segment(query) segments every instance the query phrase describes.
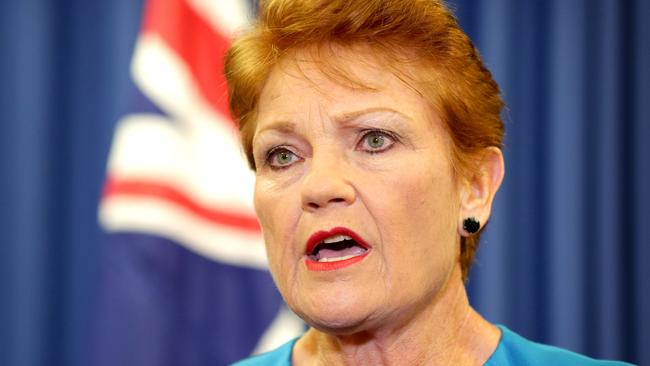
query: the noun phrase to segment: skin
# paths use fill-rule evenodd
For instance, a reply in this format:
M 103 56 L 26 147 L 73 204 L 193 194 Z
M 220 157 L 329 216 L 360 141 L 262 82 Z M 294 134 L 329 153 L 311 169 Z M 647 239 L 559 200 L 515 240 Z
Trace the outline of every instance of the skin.
M 310 325 L 311 329 L 296 344 L 293 354 L 294 365 L 390 365 L 441 364 L 482 365 L 496 348 L 500 334 L 498 329 L 483 319 L 470 307 L 461 277 L 459 247 L 463 218 L 473 216 L 485 223 L 489 216 L 492 200 L 503 176 L 503 161 L 500 149 L 486 149 L 473 177 L 454 177 L 449 137 L 439 118 L 427 102 L 363 49 L 339 49 L 337 57 L 350 75 L 374 89 L 353 88 L 324 76 L 307 51 L 283 60 L 271 73 L 261 93 L 253 143 L 256 165 L 255 206 L 263 230 L 272 276 L 289 307 Z M 314 232 L 340 226 L 352 229 L 372 247 L 363 261 L 339 270 L 318 272 L 308 270 L 305 264 L 305 243 Z

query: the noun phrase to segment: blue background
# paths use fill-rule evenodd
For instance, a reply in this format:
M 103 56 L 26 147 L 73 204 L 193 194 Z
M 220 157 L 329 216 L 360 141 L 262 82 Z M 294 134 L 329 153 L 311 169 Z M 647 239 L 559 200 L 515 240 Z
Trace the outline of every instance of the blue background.
M 502 323 L 530 338 L 566 347 L 596 357 L 614 358 L 650 365 L 650 223 L 650 145 L 650 0 L 491 0 L 457 0 L 452 3 L 466 31 L 472 36 L 502 89 L 507 103 L 506 177 L 469 283 L 470 300 L 491 321 Z M 83 365 L 87 355 L 91 319 L 96 303 L 106 238 L 97 225 L 97 207 L 114 125 L 127 106 L 128 66 L 142 7 L 141 1 L 7 0 L 0 2 L 0 264 L 0 365 Z

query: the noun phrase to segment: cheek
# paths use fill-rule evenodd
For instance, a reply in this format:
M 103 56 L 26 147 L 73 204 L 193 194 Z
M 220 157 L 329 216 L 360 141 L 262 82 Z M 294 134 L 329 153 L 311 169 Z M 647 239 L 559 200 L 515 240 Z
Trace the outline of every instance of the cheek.
M 458 205 L 453 184 L 449 177 L 425 171 L 401 175 L 399 182 L 393 182 L 395 188 L 384 203 L 383 229 L 386 240 L 386 262 L 394 264 L 394 276 L 410 278 L 407 282 L 418 286 L 445 275 L 448 269 L 453 265 L 455 258 L 456 226 L 455 219 Z
M 412 234 L 424 233 L 423 230 L 448 228 L 450 221 L 455 217 L 455 213 L 459 207 L 459 201 L 452 180 L 449 176 L 427 170 L 406 172 L 397 177 L 390 185 L 394 187 L 386 197 L 391 197 L 391 202 L 386 202 L 386 207 L 393 210 L 385 210 L 389 213 L 394 212 L 398 221 L 406 228 L 415 226 L 421 228 L 417 230 L 409 230 Z
M 278 230 L 280 227 L 273 220 L 279 216 L 275 211 L 279 209 L 274 203 L 278 201 L 277 197 L 268 190 L 265 184 L 258 179 L 255 186 L 254 201 L 255 210 L 263 232 L 267 255 L 272 272 L 275 272 L 274 268 L 277 263 L 278 249 L 280 249 L 278 245 Z
M 289 199 L 283 191 L 276 189 L 276 185 L 273 181 L 263 178 L 257 178 L 255 185 L 254 198 L 254 202 L 255 210 L 265 235 L 265 239 L 267 238 L 271 239 L 276 237 L 282 229 L 282 225 L 287 225 L 285 212 L 287 205 L 285 204 Z
M 264 180 L 258 179 L 255 186 L 254 203 L 256 212 L 263 231 L 269 265 L 274 277 L 283 274 L 288 264 L 287 260 L 293 256 L 292 236 L 292 230 L 295 221 L 291 218 L 296 215 L 292 211 L 290 202 L 292 198 L 282 194 L 282 192 L 274 189 L 268 184 Z

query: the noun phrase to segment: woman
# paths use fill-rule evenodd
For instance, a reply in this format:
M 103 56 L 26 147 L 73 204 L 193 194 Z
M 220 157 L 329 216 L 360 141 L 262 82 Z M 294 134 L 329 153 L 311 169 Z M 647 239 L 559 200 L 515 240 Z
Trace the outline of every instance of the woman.
M 303 336 L 270 353 L 243 361 L 242 365 L 601 365 L 617 364 L 596 361 L 566 351 L 529 342 L 504 327 L 493 326 L 470 307 L 464 286 L 482 229 L 489 218 L 493 198 L 503 179 L 504 165 L 500 148 L 504 134 L 500 113 L 503 105 L 497 86 L 466 35 L 442 3 L 434 0 L 276 0 L 263 2 L 259 21 L 251 32 L 234 43 L 228 54 L 226 68 L 233 116 L 239 121 L 244 149 L 256 175 L 255 206 L 263 230 L 272 276 L 288 306 L 311 326 Z

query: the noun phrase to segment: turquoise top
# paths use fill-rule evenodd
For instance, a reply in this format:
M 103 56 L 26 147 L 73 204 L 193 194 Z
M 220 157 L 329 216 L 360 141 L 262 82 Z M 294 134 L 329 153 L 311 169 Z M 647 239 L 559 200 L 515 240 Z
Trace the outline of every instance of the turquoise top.
M 515 333 L 504 326 L 498 325 L 501 332 L 501 338 L 495 351 L 484 365 L 489 366 L 544 366 L 548 365 L 559 366 L 616 366 L 631 365 L 623 362 L 595 360 L 573 352 L 559 348 L 540 344 L 528 340 Z M 292 350 L 298 338 L 290 341 L 273 351 L 259 355 L 240 361 L 232 366 L 291 366 L 291 360 Z

